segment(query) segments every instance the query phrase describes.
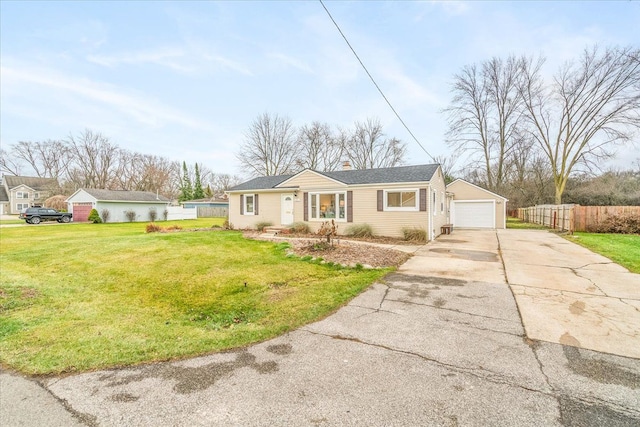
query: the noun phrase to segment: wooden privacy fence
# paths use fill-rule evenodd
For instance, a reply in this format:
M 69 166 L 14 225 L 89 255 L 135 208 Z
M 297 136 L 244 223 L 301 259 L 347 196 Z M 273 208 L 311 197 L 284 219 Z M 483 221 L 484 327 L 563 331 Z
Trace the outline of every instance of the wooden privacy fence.
M 640 206 L 585 206 L 570 204 L 565 205 L 538 205 L 531 207 L 517 209 L 517 217 L 525 222 L 540 224 L 553 229 L 572 232 L 577 231 L 590 231 L 596 228 L 598 224 L 615 215 L 627 214 L 640 216 Z
M 197 206 L 197 217 L 200 218 L 223 217 L 228 217 L 228 207 L 211 207 Z

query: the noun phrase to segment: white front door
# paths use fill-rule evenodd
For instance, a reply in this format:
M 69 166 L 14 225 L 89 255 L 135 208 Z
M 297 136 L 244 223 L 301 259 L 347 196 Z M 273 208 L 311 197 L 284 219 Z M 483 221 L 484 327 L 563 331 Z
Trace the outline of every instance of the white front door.
M 294 206 L 294 194 L 281 194 L 281 225 L 291 225 L 294 221 L 294 212 L 293 214 Z

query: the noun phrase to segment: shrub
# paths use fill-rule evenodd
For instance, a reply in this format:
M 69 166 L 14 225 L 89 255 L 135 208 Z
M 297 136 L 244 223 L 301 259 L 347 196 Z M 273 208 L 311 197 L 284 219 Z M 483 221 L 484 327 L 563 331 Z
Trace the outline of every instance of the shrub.
M 162 231 L 162 227 L 161 227 L 157 225 L 152 222 L 152 223 L 147 224 L 146 228 L 146 232 L 149 233 L 158 232 Z
M 294 222 L 290 227 L 291 232 L 298 234 L 309 234 L 310 232 L 310 228 L 308 224 L 304 222 Z
M 110 211 L 107 209 L 103 209 L 101 212 L 101 216 L 104 223 L 108 222 L 110 215 Z
M 149 213 L 148 211 L 149 219 L 152 223 L 153 222 L 157 219 L 158 214 L 156 208 L 154 207 L 150 208 L 149 209 Z
M 338 230 L 338 226 L 333 219 L 331 221 L 327 221 L 322 223 L 316 234 L 322 238 L 326 238 L 326 243 L 332 244 L 332 238 L 336 236 Z
M 404 228 L 402 229 L 404 240 L 408 241 L 421 242 L 427 242 L 427 234 L 426 230 L 418 228 Z
M 264 231 L 264 228 L 269 227 L 273 225 L 273 223 L 268 221 L 263 221 L 256 223 L 256 229 L 259 231 Z
M 165 221 L 167 221 L 169 212 L 168 211 L 166 208 L 163 212 L 163 217 Z
M 93 223 L 102 223 L 102 221 L 98 212 L 95 208 L 91 210 L 89 216 L 88 215 L 88 220 Z
M 631 213 L 621 213 L 623 214 L 612 215 L 601 221 L 587 231 L 599 233 L 608 233 L 631 234 L 640 234 L 640 215 Z
M 346 228 L 345 233 L 348 236 L 362 238 L 368 238 L 373 237 L 373 230 L 371 226 L 367 224 L 354 224 Z
M 133 210 L 128 210 L 124 211 L 125 216 L 129 222 L 134 222 L 137 216 L 136 212 Z
M 233 230 L 234 228 L 233 224 L 229 222 L 229 219 L 227 218 L 222 225 L 223 229 L 228 230 Z
M 50 197 L 44 201 L 43 206 L 48 208 L 52 208 L 61 211 L 66 211 L 68 207 L 66 200 L 67 197 L 63 195 L 57 195 Z

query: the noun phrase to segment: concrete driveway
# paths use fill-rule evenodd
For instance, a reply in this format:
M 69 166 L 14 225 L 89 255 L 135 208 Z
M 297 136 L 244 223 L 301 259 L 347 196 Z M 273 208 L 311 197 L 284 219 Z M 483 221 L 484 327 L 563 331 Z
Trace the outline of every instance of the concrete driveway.
M 629 357 L 640 358 L 640 275 L 631 273 L 626 269 L 604 257 L 546 231 L 522 230 L 499 230 L 498 235 L 507 278 L 514 294 L 529 338 L 553 342 Z
M 640 360 L 612 355 L 549 342 L 527 339 L 515 301 L 506 280 L 495 231 L 457 231 L 421 248 L 406 264 L 327 318 L 270 341 L 241 350 L 180 361 L 43 379 L 38 382 L 81 424 L 107 426 L 187 426 L 210 425 L 258 426 L 288 425 L 315 426 L 412 426 L 421 425 L 450 426 L 531 426 L 578 425 L 583 426 L 638 425 L 640 421 Z M 18 378 L 3 373 L 0 378 L 3 395 Z M 44 420 L 33 418 L 26 425 L 42 425 Z M 11 402 L 5 403 L 0 414 L 9 410 Z M 30 396 L 14 396 L 24 401 Z M 43 424 L 55 425 L 49 418 Z

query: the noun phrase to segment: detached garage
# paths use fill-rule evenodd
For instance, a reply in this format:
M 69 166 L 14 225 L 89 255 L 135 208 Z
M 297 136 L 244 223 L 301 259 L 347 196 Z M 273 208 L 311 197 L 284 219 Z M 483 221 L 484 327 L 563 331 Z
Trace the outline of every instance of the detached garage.
M 165 210 L 167 210 L 170 200 L 151 192 L 95 189 L 80 189 L 67 199 L 68 211 L 73 213 L 73 222 L 80 222 L 87 221 L 90 211 L 95 208 L 103 219 L 103 213 L 108 210 L 109 216 L 108 222 L 130 222 L 129 215 L 135 217 L 134 221 L 146 221 L 150 219 L 150 212 L 154 211 L 157 219 L 163 219 Z
M 506 228 L 506 205 L 508 200 L 504 197 L 468 182 L 461 179 L 458 179 L 447 185 L 447 191 L 452 197 L 450 208 L 450 215 L 451 221 L 455 228 L 477 228 L 502 229 Z

